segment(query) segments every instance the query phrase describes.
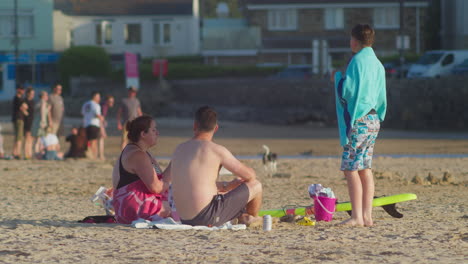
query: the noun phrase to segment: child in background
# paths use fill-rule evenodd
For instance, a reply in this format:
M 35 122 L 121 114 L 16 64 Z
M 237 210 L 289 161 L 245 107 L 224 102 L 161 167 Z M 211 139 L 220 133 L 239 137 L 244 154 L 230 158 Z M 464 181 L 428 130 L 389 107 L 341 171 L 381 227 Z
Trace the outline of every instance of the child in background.
M 86 156 L 87 145 L 86 130 L 83 128 L 79 128 L 73 127 L 71 130 L 71 134 L 66 137 L 66 142 L 70 142 L 70 146 L 69 150 L 65 156 L 65 158 L 85 158 Z
M 60 146 L 58 138 L 55 134 L 52 133 L 52 128 L 48 127 L 47 131 L 47 135 L 40 138 L 40 152 L 37 157 L 38 159 L 47 160 L 63 160 L 63 154 L 60 150 Z

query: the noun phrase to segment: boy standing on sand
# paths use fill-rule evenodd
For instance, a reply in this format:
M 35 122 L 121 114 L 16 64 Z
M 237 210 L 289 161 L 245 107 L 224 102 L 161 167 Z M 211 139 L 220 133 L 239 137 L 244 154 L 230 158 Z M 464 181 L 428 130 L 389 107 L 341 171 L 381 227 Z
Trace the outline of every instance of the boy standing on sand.
M 355 54 L 349 63 L 344 75 L 340 72 L 332 72 L 331 79 L 335 86 L 336 109 L 339 128 L 340 142 L 344 149 L 342 157 L 341 169 L 347 179 L 348 189 L 352 206 L 352 217 L 341 224 L 357 226 L 372 226 L 372 203 L 375 189 L 371 165 L 374 146 L 380 127 L 380 122 L 384 120 L 386 112 L 386 92 L 385 71 L 383 66 L 376 56 L 372 48 L 375 32 L 369 25 L 358 24 L 352 30 L 351 34 L 350 47 Z

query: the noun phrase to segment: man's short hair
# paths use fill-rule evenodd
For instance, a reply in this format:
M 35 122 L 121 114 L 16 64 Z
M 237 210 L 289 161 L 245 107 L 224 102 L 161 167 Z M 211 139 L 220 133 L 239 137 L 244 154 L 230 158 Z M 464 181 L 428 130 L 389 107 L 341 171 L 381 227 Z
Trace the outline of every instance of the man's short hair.
M 198 130 L 204 132 L 208 132 L 214 130 L 217 124 L 217 115 L 216 111 L 212 108 L 208 106 L 203 106 L 198 109 L 195 114 L 195 121 L 198 126 Z
M 374 42 L 374 38 L 375 32 L 373 28 L 370 25 L 366 24 L 356 24 L 358 25 L 354 26 L 351 32 L 351 36 L 361 43 L 361 45 L 367 46 L 371 46 Z
M 98 94 L 99 94 L 101 93 L 97 91 L 93 91 L 91 94 L 91 98 L 93 98 Z

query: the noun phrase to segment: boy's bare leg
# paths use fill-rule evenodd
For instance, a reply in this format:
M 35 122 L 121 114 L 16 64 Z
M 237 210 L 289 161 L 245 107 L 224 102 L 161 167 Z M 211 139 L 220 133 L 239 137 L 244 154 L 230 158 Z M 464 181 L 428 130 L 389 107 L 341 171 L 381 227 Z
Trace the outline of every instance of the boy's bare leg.
M 99 157 L 101 160 L 105 160 L 104 149 L 104 138 L 102 137 L 98 139 L 99 151 Z
M 93 159 L 97 157 L 98 152 L 97 139 L 93 140 L 91 140 L 89 141 L 90 145 L 90 148 L 92 156 Z
M 363 192 L 362 201 L 362 207 L 363 221 L 365 226 L 371 226 L 373 225 L 372 214 L 372 204 L 375 190 L 375 186 L 373 176 L 371 169 L 365 169 L 360 171 L 359 170 L 359 175 L 362 185 Z
M 356 226 L 362 226 L 364 225 L 362 212 L 363 208 L 363 204 L 362 197 L 363 193 L 361 180 L 358 171 L 344 171 L 345 177 L 346 177 L 349 194 L 352 206 L 352 213 L 351 218 L 341 223 L 342 224 Z

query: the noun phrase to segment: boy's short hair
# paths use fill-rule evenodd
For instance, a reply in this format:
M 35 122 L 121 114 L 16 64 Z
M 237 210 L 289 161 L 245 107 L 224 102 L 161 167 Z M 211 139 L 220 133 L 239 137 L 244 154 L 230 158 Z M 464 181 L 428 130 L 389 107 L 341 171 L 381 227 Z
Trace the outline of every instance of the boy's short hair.
M 374 30 L 370 25 L 366 24 L 358 24 L 352 28 L 351 35 L 364 46 L 371 46 L 374 42 L 375 31 Z
M 204 132 L 208 132 L 213 131 L 217 124 L 217 115 L 216 111 L 212 108 L 208 106 L 203 106 L 198 109 L 195 114 L 195 121 L 198 126 L 198 130 Z

